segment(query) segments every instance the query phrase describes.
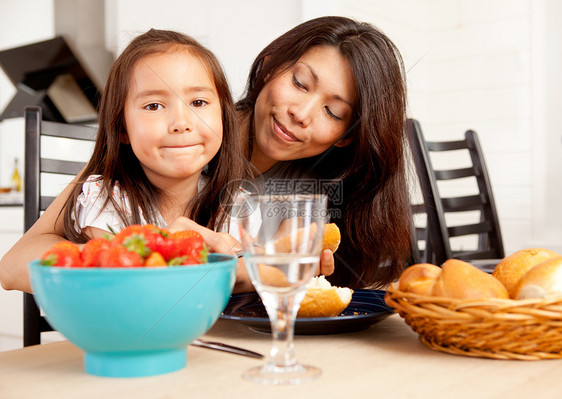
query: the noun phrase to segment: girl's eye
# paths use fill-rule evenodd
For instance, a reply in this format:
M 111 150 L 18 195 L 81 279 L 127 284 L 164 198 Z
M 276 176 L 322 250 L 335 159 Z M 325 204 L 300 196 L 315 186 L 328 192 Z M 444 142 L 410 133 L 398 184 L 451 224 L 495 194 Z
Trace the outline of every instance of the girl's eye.
M 331 112 L 330 108 L 327 106 L 325 106 L 326 111 L 329 116 L 334 119 L 338 121 L 342 120 L 342 118 L 338 116 Z
M 160 104 L 156 103 L 153 103 L 146 105 L 144 108 L 150 111 L 155 111 L 161 108 L 163 106 Z
M 194 100 L 192 103 L 193 106 L 198 107 L 202 107 L 208 104 L 209 103 L 203 100 Z
M 306 90 L 308 89 L 298 80 L 294 74 L 293 75 L 292 79 L 295 86 L 296 86 L 301 89 Z

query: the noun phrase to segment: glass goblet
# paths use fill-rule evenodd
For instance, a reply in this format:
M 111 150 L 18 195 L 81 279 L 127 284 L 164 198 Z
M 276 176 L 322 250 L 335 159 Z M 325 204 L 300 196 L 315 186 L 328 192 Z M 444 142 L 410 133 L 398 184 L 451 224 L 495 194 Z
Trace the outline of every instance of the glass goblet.
M 251 280 L 267 311 L 270 320 L 273 341 L 271 350 L 266 364 L 246 371 L 243 375 L 248 380 L 268 384 L 296 384 L 316 378 L 322 373 L 319 368 L 300 364 L 295 357 L 293 341 L 295 318 L 309 282 L 316 273 L 322 248 L 324 226 L 327 215 L 327 199 L 325 195 L 305 194 L 301 195 L 250 195 L 240 199 L 244 212 L 239 212 L 239 223 L 240 237 L 245 253 L 244 258 Z

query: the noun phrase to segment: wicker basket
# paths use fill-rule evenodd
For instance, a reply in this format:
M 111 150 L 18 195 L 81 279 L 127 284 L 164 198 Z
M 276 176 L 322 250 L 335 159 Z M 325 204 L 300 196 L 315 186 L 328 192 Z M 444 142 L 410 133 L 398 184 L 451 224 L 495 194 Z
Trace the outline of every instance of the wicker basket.
M 420 295 L 400 291 L 396 285 L 392 285 L 386 293 L 385 300 L 388 305 L 394 308 L 411 328 L 419 334 L 420 341 L 431 349 L 459 355 L 500 359 L 536 360 L 562 358 L 562 297 L 547 299 L 513 300 L 509 299 L 490 299 L 485 301 L 465 300 Z

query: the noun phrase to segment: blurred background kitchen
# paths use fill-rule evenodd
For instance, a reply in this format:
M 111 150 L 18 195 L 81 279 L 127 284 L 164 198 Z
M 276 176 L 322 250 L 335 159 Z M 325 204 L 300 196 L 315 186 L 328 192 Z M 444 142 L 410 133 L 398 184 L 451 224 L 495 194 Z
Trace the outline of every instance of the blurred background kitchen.
M 420 121 L 427 139 L 436 140 L 461 139 L 466 129 L 475 129 L 480 136 L 495 193 L 506 253 L 528 247 L 545 247 L 562 253 L 562 130 L 559 118 L 562 107 L 562 47 L 559 42 L 562 32 L 562 2 L 555 0 L 274 0 L 211 0 L 207 1 L 173 0 L 150 1 L 145 0 L 0 0 L 0 51 L 49 39 L 63 34 L 76 51 L 101 89 L 111 62 L 132 38 L 152 27 L 177 30 L 194 36 L 215 53 L 224 66 L 235 98 L 242 94 L 251 62 L 261 49 L 274 38 L 301 22 L 322 15 L 343 15 L 372 23 L 384 31 L 399 47 L 406 64 L 409 95 L 409 116 Z M 24 135 L 22 118 L 14 117 L 0 121 L 0 187 L 11 185 L 15 158 L 19 159 L 19 173 L 23 176 Z M 21 293 L 4 291 L 0 287 L 0 351 L 22 347 L 22 316 Z M 23 229 L 23 208 L 17 204 L 13 206 L 0 206 L 0 257 L 21 236 Z M 0 112 L 10 103 L 17 89 L 0 69 Z

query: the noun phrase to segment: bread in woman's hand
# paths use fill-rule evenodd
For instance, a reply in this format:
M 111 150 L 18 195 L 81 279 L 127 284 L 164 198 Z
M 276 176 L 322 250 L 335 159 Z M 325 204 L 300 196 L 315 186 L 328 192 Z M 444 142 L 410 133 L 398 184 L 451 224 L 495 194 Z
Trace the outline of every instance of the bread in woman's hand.
M 337 249 L 341 240 L 341 235 L 340 231 L 338 227 L 335 223 L 327 223 L 324 228 L 323 245 L 323 249 L 329 249 L 334 253 Z
M 281 236 L 274 243 L 275 252 L 281 253 L 310 252 L 310 245 L 316 235 L 318 227 L 316 223 L 314 222 L 307 226 L 297 229 L 295 233 L 291 234 L 292 226 L 289 220 L 285 220 L 280 226 L 277 233 Z
M 308 285 L 306 294 L 300 306 L 297 317 L 331 317 L 339 315 L 349 304 L 352 298 L 353 291 L 349 288 L 344 288 L 332 286 L 323 276 L 314 277 Z
M 514 298 L 519 299 L 542 298 L 546 298 L 558 295 L 562 295 L 562 256 L 555 256 L 547 259 L 530 269 L 523 275 L 514 288 Z
M 491 275 L 477 268 L 469 263 L 455 259 L 448 259 L 441 267 L 442 271 L 436 281 L 432 293 L 435 296 L 441 296 L 460 299 L 478 299 L 501 298 L 508 299 L 509 297 L 507 290 L 500 281 Z
M 409 267 L 402 272 L 399 282 L 399 289 L 405 292 L 409 292 L 422 295 L 432 295 L 434 285 L 442 271 L 441 268 L 432 264 L 425 263 L 421 264 L 416 264 Z
M 290 235 L 288 229 L 285 227 L 280 227 L 280 232 L 286 233 L 274 243 L 277 252 L 292 252 L 303 245 L 307 245 L 317 232 L 317 223 L 312 223 L 309 227 L 297 229 L 297 235 Z M 334 253 L 337 249 L 341 240 L 341 234 L 338 226 L 334 223 L 329 223 L 324 226 L 324 233 L 322 242 L 323 246 L 322 250 L 329 249 Z
M 515 288 L 518 282 L 523 275 L 532 268 L 545 260 L 559 255 L 555 252 L 547 249 L 539 248 L 532 248 L 520 250 L 506 257 L 497 265 L 492 274 L 495 277 L 505 286 L 511 298 L 516 298 L 515 292 Z
M 264 285 L 274 287 L 290 287 L 291 284 L 289 282 L 286 275 L 279 268 L 272 266 L 259 263 L 257 269 L 259 274 L 259 278 Z

